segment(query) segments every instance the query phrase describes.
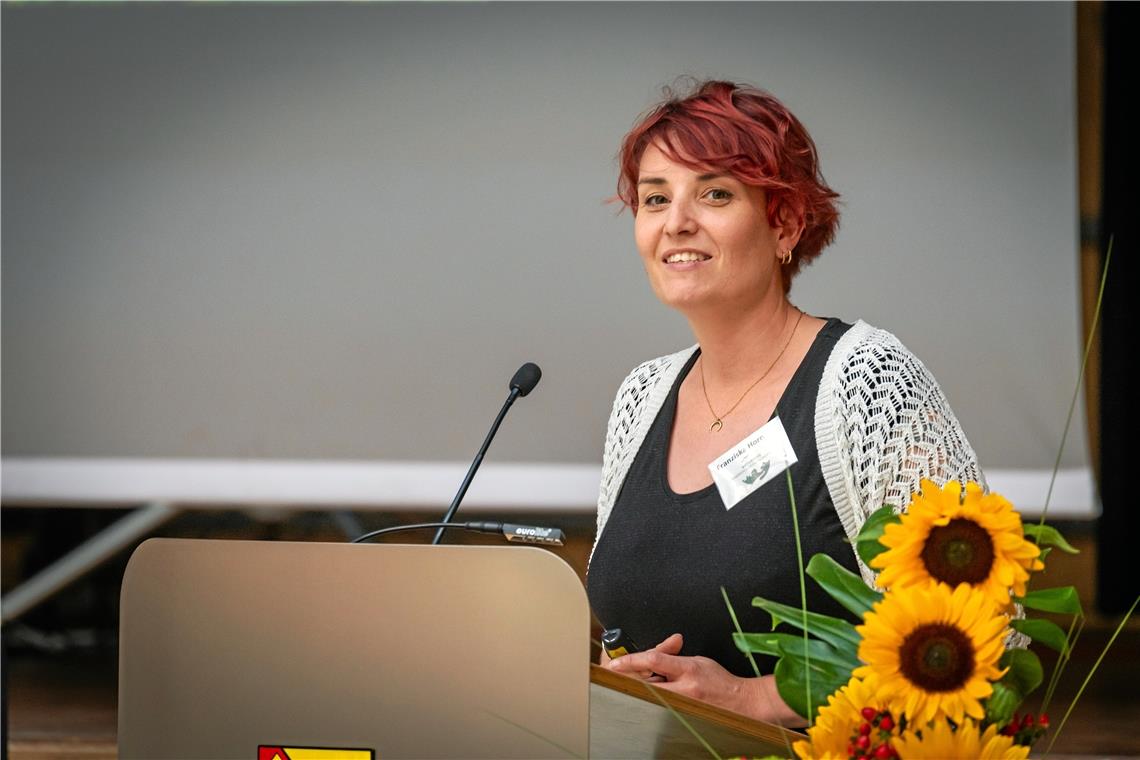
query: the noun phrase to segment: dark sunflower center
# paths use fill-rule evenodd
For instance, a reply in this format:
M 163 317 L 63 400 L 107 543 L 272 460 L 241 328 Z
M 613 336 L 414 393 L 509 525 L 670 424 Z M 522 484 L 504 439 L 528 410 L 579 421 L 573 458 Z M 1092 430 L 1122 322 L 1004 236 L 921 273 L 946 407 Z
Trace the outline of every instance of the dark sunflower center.
M 969 519 L 956 518 L 944 526 L 936 526 L 930 530 L 921 555 L 923 562 L 930 576 L 953 587 L 960 583 L 977 584 L 988 578 L 994 560 L 994 551 L 992 539 L 986 529 Z
M 928 624 L 917 628 L 904 639 L 900 652 L 900 670 L 907 679 L 924 690 L 934 692 L 954 691 L 961 688 L 966 684 L 974 670 L 974 649 L 969 638 L 958 628 L 945 624 Z

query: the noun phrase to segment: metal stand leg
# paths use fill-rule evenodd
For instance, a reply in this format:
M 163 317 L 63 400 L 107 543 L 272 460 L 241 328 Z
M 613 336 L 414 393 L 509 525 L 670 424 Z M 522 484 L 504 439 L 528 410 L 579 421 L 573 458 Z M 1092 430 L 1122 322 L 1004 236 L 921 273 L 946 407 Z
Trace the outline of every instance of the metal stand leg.
M 179 510 L 166 502 L 154 502 L 129 514 L 86 541 L 0 599 L 0 611 L 3 623 L 9 623 L 134 542 L 177 514 Z

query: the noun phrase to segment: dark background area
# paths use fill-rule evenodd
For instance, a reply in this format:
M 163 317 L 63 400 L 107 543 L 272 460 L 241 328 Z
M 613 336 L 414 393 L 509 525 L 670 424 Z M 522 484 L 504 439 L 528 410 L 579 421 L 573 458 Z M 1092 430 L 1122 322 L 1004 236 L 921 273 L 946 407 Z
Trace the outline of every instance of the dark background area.
M 1140 280 L 1136 262 L 1137 222 L 1140 199 L 1137 176 L 1140 160 L 1134 103 L 1140 60 L 1134 35 L 1140 28 L 1140 10 L 1134 3 L 1108 3 L 1105 7 L 1105 77 L 1103 221 L 1100 231 L 1100 250 L 1106 255 L 1110 238 L 1113 242 L 1112 259 L 1103 301 L 1101 400 L 1101 485 L 1102 515 L 1098 521 L 1099 561 L 1098 565 L 1097 606 L 1102 612 L 1119 614 L 1127 611 L 1137 598 L 1136 540 L 1140 533 L 1140 515 L 1131 478 L 1136 469 L 1137 407 L 1134 362 L 1138 344 L 1135 325 L 1136 287 Z

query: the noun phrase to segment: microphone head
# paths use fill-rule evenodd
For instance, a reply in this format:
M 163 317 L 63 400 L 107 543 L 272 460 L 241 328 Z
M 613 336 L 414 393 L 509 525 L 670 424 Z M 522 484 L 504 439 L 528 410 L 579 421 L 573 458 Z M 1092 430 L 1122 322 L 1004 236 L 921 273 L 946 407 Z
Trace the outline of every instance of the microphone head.
M 509 389 L 512 390 L 518 389 L 518 396 L 527 396 L 535 387 L 541 378 L 541 370 L 536 364 L 528 362 L 521 366 L 515 373 L 510 382 Z

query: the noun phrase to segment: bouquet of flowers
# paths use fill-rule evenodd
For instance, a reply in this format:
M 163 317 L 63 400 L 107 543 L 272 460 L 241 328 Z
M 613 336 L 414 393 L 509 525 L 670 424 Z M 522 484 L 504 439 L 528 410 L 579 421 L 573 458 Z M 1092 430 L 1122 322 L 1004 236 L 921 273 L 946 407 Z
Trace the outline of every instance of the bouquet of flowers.
M 1055 529 L 1043 524 L 1025 525 L 1011 504 L 998 494 L 986 493 L 978 484 L 949 482 L 943 488 L 925 479 L 903 515 L 888 506 L 871 515 L 856 538 L 856 549 L 864 563 L 878 571 L 879 592 L 826 555 L 815 555 L 805 568 L 808 575 L 863 623 L 858 624 L 757 598 L 752 603 L 771 614 L 774 628 L 787 623 L 803 633 L 736 633 L 736 644 L 743 652 L 776 656 L 776 685 L 786 703 L 811 722 L 807 739 L 792 747 L 800 758 L 1026 758 L 1032 745 L 1049 729 L 1048 717 L 1016 714 L 1024 698 L 1045 681 L 1041 661 L 1025 644 L 1030 640 L 1060 652 L 1059 666 L 1068 659 L 1071 635 L 1049 619 L 1024 617 L 1023 610 L 1071 614 L 1075 623 L 1084 616 L 1074 587 L 1027 590 L 1031 572 L 1040 571 L 1050 550 L 1076 552 Z M 1059 667 L 1047 688 L 1046 705 L 1059 674 Z
M 809 722 L 808 739 L 790 747 L 800 758 L 1026 758 L 1033 744 L 1051 729 L 1046 713 L 1018 715 L 1020 704 L 1045 681 L 1041 661 L 1027 646 L 1030 641 L 1056 650 L 1059 655 L 1041 705 L 1046 710 L 1084 618 L 1077 591 L 1072 586 L 1029 590 L 1030 573 L 1042 570 L 1051 550 L 1077 553 L 1056 530 L 1043 522 L 1025 525 L 1008 500 L 973 483 L 948 482 L 944 487 L 925 479 L 902 514 L 889 504 L 869 516 L 854 541 L 864 565 L 878 571 L 877 590 L 824 554 L 813 556 L 805 572 L 862 623 L 807 612 L 804 571 L 800 573 L 801 609 L 757 597 L 752 602 L 772 615 L 773 633 L 743 633 L 736 624 L 735 644 L 752 660 L 752 652 L 776 656 L 775 678 L 781 698 Z M 1099 319 L 1113 245 L 1109 240 L 1092 322 L 1060 446 L 1062 452 Z M 1139 603 L 1140 596 L 1124 616 L 1063 716 L 1050 742 L 1052 746 L 1097 667 Z M 1072 616 L 1067 633 L 1049 619 L 1026 617 L 1025 610 Z M 791 474 L 787 476 L 798 552 L 800 546 Z M 800 629 L 802 636 L 775 631 L 782 623 Z M 725 593 L 731 618 L 738 621 Z

